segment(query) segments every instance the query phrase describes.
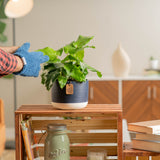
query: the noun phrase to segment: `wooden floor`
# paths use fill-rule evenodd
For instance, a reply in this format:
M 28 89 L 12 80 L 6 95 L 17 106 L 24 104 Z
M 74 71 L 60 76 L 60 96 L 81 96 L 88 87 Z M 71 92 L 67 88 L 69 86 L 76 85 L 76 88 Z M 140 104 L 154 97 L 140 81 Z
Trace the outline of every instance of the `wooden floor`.
M 2 155 L 2 157 L 0 157 L 0 160 L 15 160 L 15 150 L 5 150 Z

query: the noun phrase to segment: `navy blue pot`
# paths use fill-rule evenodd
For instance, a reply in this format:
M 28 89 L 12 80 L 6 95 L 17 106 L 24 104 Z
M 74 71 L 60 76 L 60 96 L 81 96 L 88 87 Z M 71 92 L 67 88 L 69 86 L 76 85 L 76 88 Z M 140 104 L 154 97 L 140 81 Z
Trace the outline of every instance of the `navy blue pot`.
M 86 107 L 88 103 L 88 89 L 89 83 L 87 79 L 85 82 L 68 81 L 67 84 L 69 84 L 73 85 L 73 94 L 66 94 L 66 85 L 62 90 L 60 87 L 58 81 L 57 81 L 53 84 L 52 91 L 52 104 L 55 108 L 64 109 L 78 109 Z

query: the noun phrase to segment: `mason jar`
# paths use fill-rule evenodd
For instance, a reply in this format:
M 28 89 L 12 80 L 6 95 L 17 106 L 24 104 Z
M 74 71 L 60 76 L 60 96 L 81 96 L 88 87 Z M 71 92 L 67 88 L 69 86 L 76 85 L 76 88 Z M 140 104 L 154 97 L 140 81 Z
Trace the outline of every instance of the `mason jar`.
M 69 139 L 67 135 L 67 129 L 65 124 L 49 124 L 47 127 L 47 136 L 45 140 L 44 151 L 44 160 L 70 160 L 70 146 Z

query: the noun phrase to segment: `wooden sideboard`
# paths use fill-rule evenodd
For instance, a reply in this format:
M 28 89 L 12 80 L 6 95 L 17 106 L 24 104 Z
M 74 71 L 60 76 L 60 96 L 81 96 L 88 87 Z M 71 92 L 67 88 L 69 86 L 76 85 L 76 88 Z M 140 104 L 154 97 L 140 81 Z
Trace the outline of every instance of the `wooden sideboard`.
M 118 81 L 89 81 L 89 104 L 118 104 Z
M 130 80 L 122 79 L 120 80 L 104 80 L 100 81 L 90 80 L 89 85 L 89 103 L 92 104 L 105 104 L 103 103 L 110 104 L 116 104 L 118 103 L 122 105 L 123 111 L 123 118 L 127 119 L 128 122 L 135 122 L 149 120 L 160 119 L 160 80 L 152 80 L 148 79 L 142 80 L 141 79 L 135 80 Z
M 124 118 L 126 118 L 128 122 L 133 122 L 144 121 L 149 120 L 160 119 L 160 81 L 123 81 L 122 83 L 123 87 L 122 87 L 123 107 L 123 114 Z

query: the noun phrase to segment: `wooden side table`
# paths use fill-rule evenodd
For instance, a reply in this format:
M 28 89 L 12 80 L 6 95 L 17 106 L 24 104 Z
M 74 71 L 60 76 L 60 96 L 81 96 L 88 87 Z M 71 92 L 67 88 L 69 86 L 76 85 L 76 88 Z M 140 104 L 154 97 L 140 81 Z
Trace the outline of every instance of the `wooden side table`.
M 122 160 L 122 110 L 121 106 L 117 104 L 113 105 L 101 104 L 89 104 L 86 108 L 77 110 L 58 110 L 54 109 L 51 105 L 22 105 L 15 113 L 15 123 L 16 145 L 16 160 L 24 160 L 24 146 L 21 131 L 20 124 L 22 120 L 26 119 L 26 117 L 30 117 L 32 121 L 32 128 L 35 130 L 46 130 L 47 125 L 50 123 L 64 123 L 67 125 L 67 129 L 71 131 L 68 135 L 71 143 L 70 150 L 71 156 L 78 157 L 86 157 L 88 149 L 93 148 L 102 148 L 107 150 L 108 156 L 118 156 L 118 160 Z M 41 156 L 45 155 L 44 154 L 44 147 L 39 148 Z M 106 133 L 98 133 L 98 131 L 104 129 L 109 131 Z M 38 138 L 41 137 L 41 133 L 37 133 L 36 135 Z M 43 137 L 41 143 L 44 144 L 45 137 Z M 57 119 L 52 117 L 62 117 Z M 64 119 L 64 117 L 69 117 L 69 119 Z M 90 132 L 86 132 L 87 129 Z M 108 144 L 105 146 L 102 144 Z M 50 119 L 47 118 L 50 117 Z

